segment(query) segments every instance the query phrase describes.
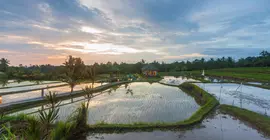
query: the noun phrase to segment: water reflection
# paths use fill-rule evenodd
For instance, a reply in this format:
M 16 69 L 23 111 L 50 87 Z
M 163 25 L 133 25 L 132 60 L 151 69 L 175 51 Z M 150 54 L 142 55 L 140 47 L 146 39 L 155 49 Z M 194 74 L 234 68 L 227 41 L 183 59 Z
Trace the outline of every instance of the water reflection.
M 8 85 L 8 79 L 6 78 L 0 78 L 0 84 L 3 88 L 4 87 Z
M 243 85 L 239 84 L 229 83 L 231 84 L 223 84 L 212 83 L 205 84 L 201 83 L 197 83 L 195 84 L 199 86 L 210 93 L 217 97 L 218 100 L 220 100 L 220 103 L 225 104 L 233 105 L 239 107 L 248 109 L 262 114 L 266 114 L 270 117 L 270 90 L 260 88 L 256 87 Z
M 106 93 L 95 97 L 96 98 L 91 99 L 89 106 L 89 114 L 88 123 L 92 124 L 103 121 L 107 123 L 122 123 L 145 122 L 157 122 L 161 121 L 168 122 L 173 122 L 182 120 L 186 119 L 192 115 L 199 107 L 199 106 L 194 99 L 183 92 L 178 88 L 174 87 L 166 86 L 156 83 L 150 84 L 146 82 L 135 82 L 128 85 L 117 86 L 111 89 L 101 92 Z M 81 101 L 72 103 L 60 107 L 59 120 L 66 120 L 71 113 L 74 112 L 81 102 L 86 102 L 83 100 Z M 31 112 L 31 109 L 20 111 L 21 112 Z M 63 104 L 69 102 L 71 100 L 66 100 L 61 103 Z M 110 93 L 109 96 L 106 92 Z
M 164 76 L 162 80 L 159 82 L 162 83 L 172 85 L 179 85 L 185 82 L 198 82 L 198 81 L 193 79 L 189 77 L 179 76 L 180 77 L 168 76 Z
M 201 124 L 187 130 L 181 130 L 177 129 L 164 131 L 158 130 L 147 132 L 128 132 L 107 134 L 97 133 L 89 133 L 85 139 L 90 140 L 98 140 L 102 139 L 107 140 L 138 140 L 136 139 L 145 140 L 166 140 L 164 139 L 171 140 L 227 140 L 238 140 L 242 139 L 247 140 L 266 140 L 270 137 L 265 136 L 257 131 L 247 124 L 240 121 L 235 118 L 228 115 L 215 113 L 204 120 Z
M 2 96 L 3 100 L 1 101 L 4 103 L 8 103 L 18 101 L 26 100 L 35 98 L 40 97 L 41 97 L 41 90 L 35 90 L 37 91 L 32 91 L 23 93 L 19 93 L 8 95 L 6 95 Z M 66 84 L 64 83 L 57 83 L 51 84 L 47 83 L 49 84 L 35 85 L 34 86 L 18 87 L 14 88 L 0 89 L 0 93 L 3 92 L 7 92 L 18 91 L 32 89 L 42 88 L 46 88 L 47 86 L 51 87 L 52 86 L 56 86 Z M 59 94 L 67 92 L 70 92 L 70 87 L 68 86 L 60 86 L 62 87 L 50 88 L 49 90 L 45 90 L 45 94 L 49 92 L 49 91 L 53 91 L 58 93 Z M 75 85 L 74 91 L 82 90 L 85 86 L 92 84 L 90 83 L 82 83 L 84 84 L 80 84 L 76 86 Z M 100 83 L 96 83 L 95 82 L 94 87 L 100 86 Z

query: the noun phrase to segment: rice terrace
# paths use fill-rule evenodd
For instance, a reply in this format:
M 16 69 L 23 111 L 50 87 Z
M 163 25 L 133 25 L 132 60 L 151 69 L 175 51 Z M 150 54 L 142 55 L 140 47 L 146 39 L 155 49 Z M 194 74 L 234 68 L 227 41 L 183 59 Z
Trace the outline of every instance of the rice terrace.
M 224 2 L 215 0 L 200 1 L 194 0 L 188 1 L 164 0 L 158 1 L 148 0 L 144 1 L 116 0 L 114 2 L 86 0 L 62 0 L 56 1 L 44 0 L 6 1 L 0 3 L 0 140 L 138 140 L 241 140 L 270 140 L 270 51 L 268 38 L 269 30 L 269 9 L 266 1 L 228 1 Z

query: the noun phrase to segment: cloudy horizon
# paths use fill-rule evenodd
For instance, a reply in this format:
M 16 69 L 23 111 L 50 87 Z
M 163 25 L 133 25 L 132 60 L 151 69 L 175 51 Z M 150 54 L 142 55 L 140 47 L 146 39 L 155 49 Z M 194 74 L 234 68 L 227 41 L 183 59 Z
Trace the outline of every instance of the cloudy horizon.
M 0 0 L 0 56 L 9 59 L 12 65 L 46 64 L 61 65 L 69 54 L 77 57 L 81 57 L 86 64 L 92 64 L 95 62 L 124 62 L 131 63 L 139 61 L 143 59 L 150 63 L 155 60 L 159 61 L 170 62 L 186 60 L 191 60 L 197 58 L 215 58 L 225 56 L 230 56 L 236 59 L 249 56 L 257 56 L 263 50 L 270 51 L 270 0 L 239 0 L 235 1 L 231 0 L 191 0 L 187 1 L 171 0 L 115 0 L 113 1 L 101 0 L 5 0 Z

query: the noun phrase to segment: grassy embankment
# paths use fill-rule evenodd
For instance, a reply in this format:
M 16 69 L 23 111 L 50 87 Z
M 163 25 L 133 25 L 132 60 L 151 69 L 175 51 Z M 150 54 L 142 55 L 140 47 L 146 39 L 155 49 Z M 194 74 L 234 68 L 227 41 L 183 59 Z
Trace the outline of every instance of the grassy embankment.
M 154 129 L 175 128 L 186 128 L 198 123 L 200 123 L 209 112 L 219 104 L 215 97 L 204 91 L 195 85 L 188 83 L 184 83 L 179 87 L 183 90 L 188 94 L 195 98 L 196 102 L 202 106 L 189 118 L 183 121 L 174 122 L 170 123 L 163 122 L 151 123 L 139 122 L 131 124 L 109 124 L 102 122 L 93 125 L 89 125 L 89 130 L 92 131 L 97 131 L 101 132 L 108 131 L 116 131 L 137 130 L 143 130 Z
M 241 120 L 245 121 L 249 123 L 257 129 L 268 135 L 270 135 L 270 117 L 256 113 L 252 111 L 246 110 L 248 109 L 243 109 L 238 107 L 227 105 L 221 105 L 220 107 L 220 111 L 223 113 L 231 115 Z

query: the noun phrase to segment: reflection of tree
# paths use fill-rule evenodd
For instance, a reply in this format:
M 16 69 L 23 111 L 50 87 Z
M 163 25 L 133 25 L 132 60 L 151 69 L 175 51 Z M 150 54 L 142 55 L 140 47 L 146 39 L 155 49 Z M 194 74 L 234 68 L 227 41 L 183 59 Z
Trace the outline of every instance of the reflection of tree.
M 125 89 L 126 89 L 130 86 L 129 85 L 127 82 L 125 85 Z
M 112 92 L 112 89 L 109 89 L 108 92 L 109 96 Z
M 8 82 L 8 79 L 7 78 L 3 78 L 3 80 L 1 77 L 0 82 L 0 83 L 2 86 L 3 87 L 7 86 Z
M 129 84 L 125 84 L 125 89 L 127 89 L 126 94 L 129 94 L 130 93 L 132 97 L 133 95 L 133 90 L 131 89 L 130 88 Z
M 115 86 L 114 86 L 111 88 L 115 91 L 114 92 L 116 92 L 116 90 L 121 86 L 119 85 Z
M 156 82 L 149 81 L 148 83 L 151 85 Z
M 22 81 L 23 80 L 18 79 L 16 81 L 19 85 Z
M 118 85 L 111 87 L 108 91 L 109 96 L 112 92 L 112 91 L 116 92 L 116 91 L 120 86 L 121 85 Z
M 29 82 L 32 82 L 38 85 L 42 83 L 42 81 L 36 80 L 34 80 Z
M 209 77 L 209 80 L 212 82 L 214 82 L 215 78 Z
M 127 89 L 126 94 L 130 94 L 129 93 L 133 96 L 133 90 L 131 89 Z

